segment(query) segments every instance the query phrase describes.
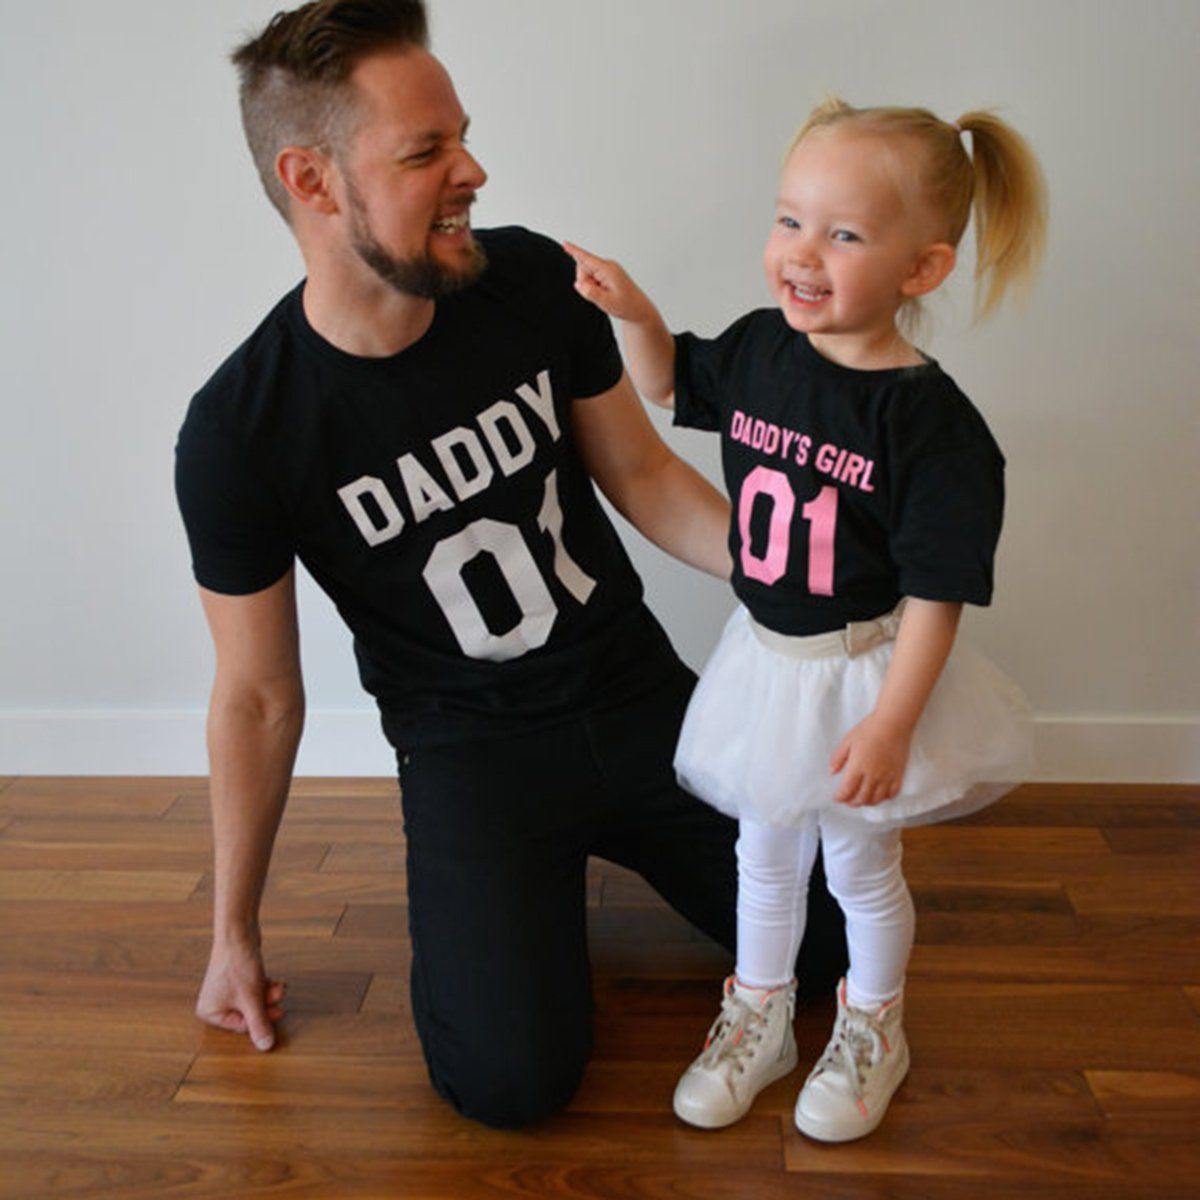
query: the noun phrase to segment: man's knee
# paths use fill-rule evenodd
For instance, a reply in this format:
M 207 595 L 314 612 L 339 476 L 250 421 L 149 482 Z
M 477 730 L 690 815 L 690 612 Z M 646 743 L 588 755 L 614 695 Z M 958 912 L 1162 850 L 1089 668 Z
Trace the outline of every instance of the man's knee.
M 567 1106 L 577 1090 L 586 1066 L 591 1046 L 584 1044 L 569 1052 L 525 1048 L 525 1053 L 512 1053 L 511 1049 L 493 1048 L 490 1054 L 461 1062 L 456 1069 L 447 1069 L 446 1064 L 432 1061 L 428 1064 L 434 1087 L 463 1116 L 497 1129 L 519 1129 L 533 1125 L 561 1111 Z

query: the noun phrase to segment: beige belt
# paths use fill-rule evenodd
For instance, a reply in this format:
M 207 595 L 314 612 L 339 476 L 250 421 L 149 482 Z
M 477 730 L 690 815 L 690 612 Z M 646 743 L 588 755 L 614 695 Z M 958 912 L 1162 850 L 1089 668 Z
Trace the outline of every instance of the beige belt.
M 749 622 L 751 630 L 763 645 L 775 652 L 796 659 L 812 659 L 841 656 L 856 657 L 896 637 L 905 603 L 903 598 L 893 611 L 875 619 L 848 623 L 844 629 L 816 635 L 800 636 L 785 635 L 763 627 L 751 618 Z

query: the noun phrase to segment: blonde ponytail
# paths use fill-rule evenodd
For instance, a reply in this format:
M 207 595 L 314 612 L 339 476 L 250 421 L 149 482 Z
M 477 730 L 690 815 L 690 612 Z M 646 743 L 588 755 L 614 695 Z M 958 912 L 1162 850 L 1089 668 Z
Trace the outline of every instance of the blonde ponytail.
M 1048 203 L 1040 165 L 1024 138 L 992 112 L 971 111 L 952 124 L 940 119 L 927 109 L 894 107 L 856 108 L 832 95 L 812 111 L 790 146 L 789 153 L 808 135 L 837 126 L 869 134 L 908 137 L 919 152 L 901 159 L 911 174 L 909 181 L 941 224 L 937 237 L 957 247 L 973 214 L 976 222 L 975 316 L 978 320 L 990 315 L 1009 292 L 1031 284 L 1044 252 Z M 920 318 L 919 301 L 906 301 L 900 318 L 911 329 Z M 971 152 L 965 147 L 962 134 L 970 134 Z
M 1025 139 L 1000 118 L 984 110 L 966 113 L 955 124 L 965 134 L 971 135 L 974 182 L 972 209 L 976 227 L 976 315 L 981 319 L 993 312 L 1010 289 L 1026 290 L 1031 283 L 1044 254 L 1048 206 L 1044 179 L 1037 160 Z

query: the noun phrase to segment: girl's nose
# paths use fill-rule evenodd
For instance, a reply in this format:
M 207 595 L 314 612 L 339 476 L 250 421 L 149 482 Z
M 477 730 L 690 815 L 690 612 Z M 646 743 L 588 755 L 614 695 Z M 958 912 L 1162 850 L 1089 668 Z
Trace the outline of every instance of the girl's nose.
M 791 248 L 794 261 L 801 265 L 814 265 L 820 262 L 819 248 L 815 239 L 805 234 L 795 239 Z

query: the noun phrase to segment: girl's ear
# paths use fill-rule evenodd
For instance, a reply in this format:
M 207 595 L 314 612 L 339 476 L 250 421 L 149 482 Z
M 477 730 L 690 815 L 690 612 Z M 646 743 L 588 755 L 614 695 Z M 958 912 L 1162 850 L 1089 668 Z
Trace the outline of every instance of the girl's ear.
M 901 285 L 902 294 L 907 297 L 915 297 L 927 294 L 936 289 L 952 271 L 956 263 L 956 249 L 948 243 L 940 242 L 928 245 L 921 250 L 909 276 Z

